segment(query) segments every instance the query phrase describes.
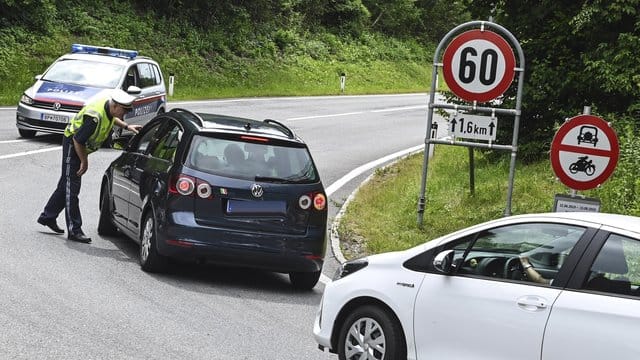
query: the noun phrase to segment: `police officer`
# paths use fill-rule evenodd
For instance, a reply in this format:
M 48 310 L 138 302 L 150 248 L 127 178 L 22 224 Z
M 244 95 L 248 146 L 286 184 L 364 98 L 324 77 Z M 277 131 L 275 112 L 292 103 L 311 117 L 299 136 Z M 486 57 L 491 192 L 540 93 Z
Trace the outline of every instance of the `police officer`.
M 67 126 L 64 133 L 62 148 L 62 173 L 56 188 L 49 199 L 37 221 L 40 224 L 48 227 L 53 231 L 61 235 L 65 231 L 57 225 L 56 218 L 64 208 L 69 240 L 85 243 L 91 243 L 91 238 L 87 237 L 82 230 L 82 220 L 79 207 L 78 195 L 80 191 L 82 175 L 86 173 L 88 166 L 88 155 L 100 148 L 103 142 L 107 139 L 114 124 L 124 129 L 137 133 L 141 126 L 128 124 L 121 119 L 131 109 L 135 97 L 119 89 L 112 92 L 111 96 L 94 101 L 86 105 L 73 119 Z

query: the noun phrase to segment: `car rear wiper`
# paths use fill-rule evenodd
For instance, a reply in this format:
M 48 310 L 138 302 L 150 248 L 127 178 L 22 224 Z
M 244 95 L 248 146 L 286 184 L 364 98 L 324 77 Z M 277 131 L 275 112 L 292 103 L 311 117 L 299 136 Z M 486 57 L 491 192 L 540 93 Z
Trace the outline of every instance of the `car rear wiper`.
M 267 182 L 278 183 L 294 183 L 296 182 L 289 179 L 276 177 L 256 176 L 254 180 L 257 181 Z

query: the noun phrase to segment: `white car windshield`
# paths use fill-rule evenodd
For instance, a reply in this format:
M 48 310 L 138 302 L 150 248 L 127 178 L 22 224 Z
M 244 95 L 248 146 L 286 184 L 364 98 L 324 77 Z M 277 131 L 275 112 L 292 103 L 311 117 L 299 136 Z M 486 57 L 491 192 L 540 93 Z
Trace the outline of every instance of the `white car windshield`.
M 100 62 L 81 60 L 74 60 L 70 59 L 56 62 L 43 76 L 41 80 L 56 82 L 96 87 L 115 88 L 117 85 L 123 72 L 123 65 L 112 64 Z

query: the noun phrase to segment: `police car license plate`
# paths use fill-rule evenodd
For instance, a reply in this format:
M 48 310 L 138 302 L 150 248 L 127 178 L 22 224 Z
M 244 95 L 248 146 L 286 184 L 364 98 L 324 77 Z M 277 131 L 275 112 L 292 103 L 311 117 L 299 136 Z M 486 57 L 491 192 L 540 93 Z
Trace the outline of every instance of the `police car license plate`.
M 69 121 L 69 116 L 59 115 L 43 114 L 42 116 L 42 120 L 47 121 L 57 122 L 62 123 L 68 123 Z

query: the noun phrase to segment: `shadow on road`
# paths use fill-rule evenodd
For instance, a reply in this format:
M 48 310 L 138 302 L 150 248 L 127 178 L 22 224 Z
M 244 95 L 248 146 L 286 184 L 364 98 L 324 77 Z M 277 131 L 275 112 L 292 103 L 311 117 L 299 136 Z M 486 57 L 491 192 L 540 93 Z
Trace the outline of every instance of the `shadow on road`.
M 178 260 L 170 260 L 166 272 L 149 274 L 151 278 L 182 290 L 227 297 L 248 298 L 271 302 L 306 305 L 317 305 L 320 301 L 324 284 L 320 283 L 311 291 L 299 291 L 294 289 L 289 282 L 288 275 L 254 269 L 218 265 Z M 110 258 L 131 264 L 131 271 L 142 272 L 138 264 L 139 245 L 124 236 L 104 237 L 94 235 L 94 242 L 88 245 L 67 241 L 67 246 L 75 250 L 91 256 Z M 111 243 L 118 249 L 105 249 L 94 245 L 100 239 Z

